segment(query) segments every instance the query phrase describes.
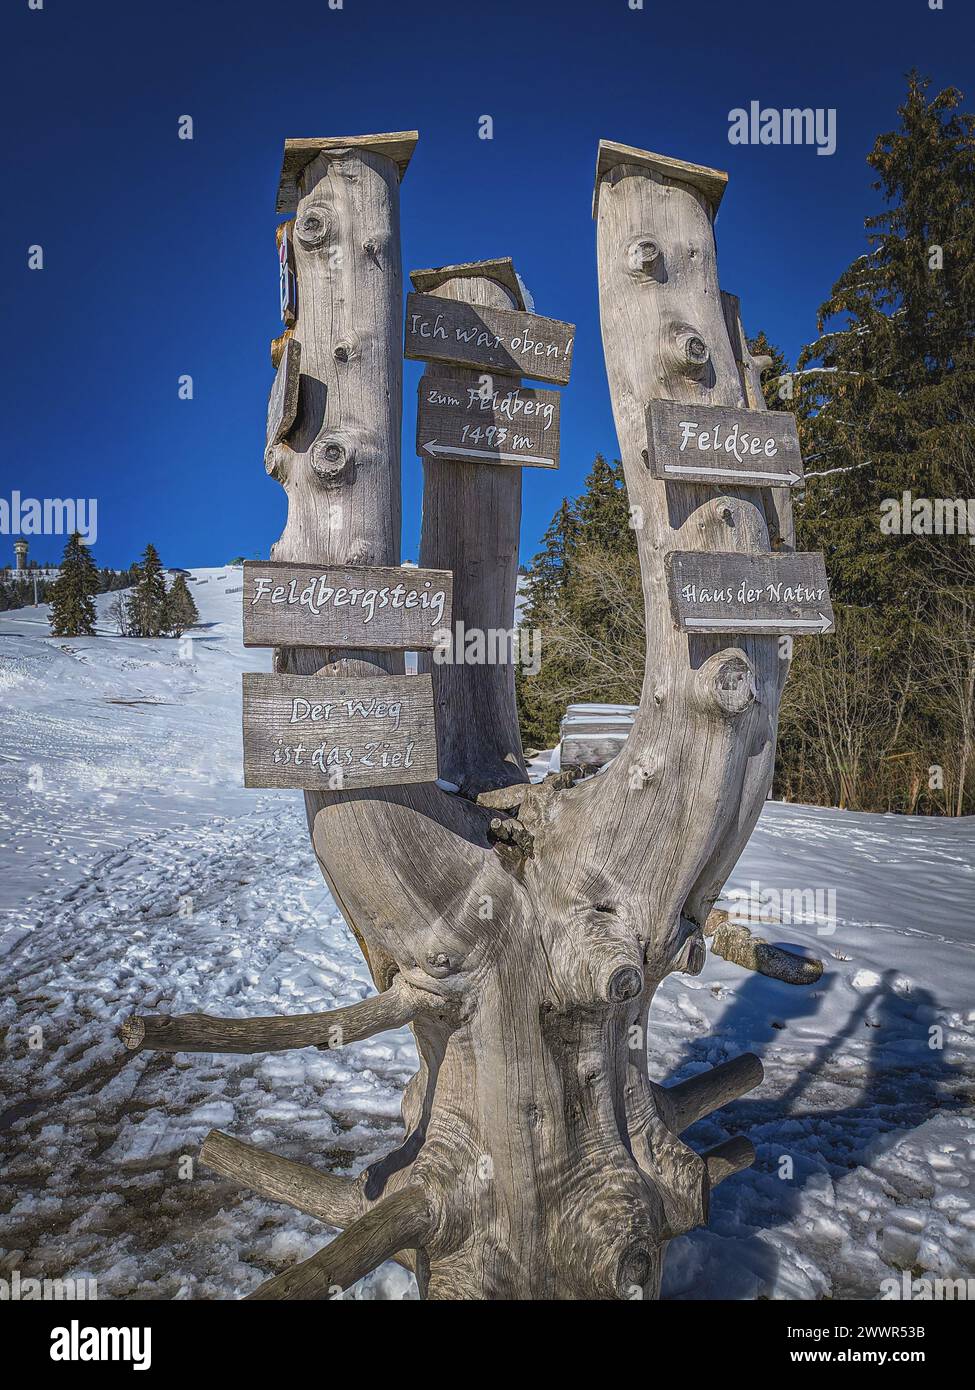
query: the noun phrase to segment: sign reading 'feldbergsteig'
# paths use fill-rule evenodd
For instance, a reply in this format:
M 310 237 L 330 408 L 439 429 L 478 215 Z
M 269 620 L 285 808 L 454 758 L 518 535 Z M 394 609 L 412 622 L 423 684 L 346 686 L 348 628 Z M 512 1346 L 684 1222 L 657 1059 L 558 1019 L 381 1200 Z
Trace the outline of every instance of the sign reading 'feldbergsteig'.
M 244 565 L 243 614 L 244 646 L 336 647 L 366 650 L 428 650 L 437 645 L 434 634 L 450 625 L 452 580 L 451 572 L 407 567 L 346 567 L 277 562 L 248 561 Z
M 673 617 L 678 627 L 685 632 L 779 635 L 827 632 L 834 624 L 823 555 L 816 553 L 768 553 L 700 552 L 674 551 L 665 558 Z
M 438 773 L 431 676 L 425 675 L 363 679 L 330 678 L 244 673 L 243 684 L 244 786 L 249 787 L 318 790 L 347 790 L 374 786 L 434 781 Z
M 672 481 L 788 487 L 802 480 L 803 466 L 794 416 L 791 412 L 743 410 L 720 406 L 690 406 L 676 402 L 654 400 L 647 406 L 648 464 L 652 477 Z
M 491 388 L 474 382 L 459 382 L 426 375 L 419 382 L 416 445 L 418 455 L 455 461 L 555 468 L 559 467 L 560 393 L 516 386 Z

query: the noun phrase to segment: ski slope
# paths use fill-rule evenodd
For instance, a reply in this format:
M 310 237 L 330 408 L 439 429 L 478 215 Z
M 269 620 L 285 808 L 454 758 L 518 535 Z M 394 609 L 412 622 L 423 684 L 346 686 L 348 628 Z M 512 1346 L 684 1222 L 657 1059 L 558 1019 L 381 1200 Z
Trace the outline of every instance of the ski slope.
M 3 973 L 0 1234 L 3 1266 L 24 1276 L 96 1278 L 101 1298 L 235 1298 L 320 1246 L 332 1233 L 313 1220 L 239 1190 L 191 1162 L 206 1132 L 214 1125 L 269 1149 L 344 1173 L 354 1173 L 398 1142 L 400 1094 L 416 1063 L 408 1029 L 332 1052 L 301 1051 L 265 1057 L 128 1055 L 115 1038 L 121 1020 L 136 1010 L 254 1014 L 329 1009 L 372 992 L 367 971 L 312 858 L 300 794 L 241 789 L 240 672 L 270 669 L 270 652 L 244 651 L 240 639 L 240 569 L 192 570 L 201 620 L 190 641 L 122 639 L 106 629 L 93 639 L 50 639 L 44 607 L 0 614 L 0 961 Z M 767 939 L 804 946 L 827 963 L 818 986 L 792 988 L 710 958 L 700 977 L 668 977 L 650 1013 L 651 1074 L 672 1082 L 750 1048 L 765 1061 L 765 1085 L 684 1136 L 699 1149 L 744 1132 L 757 1144 L 758 1164 L 715 1191 L 710 1227 L 672 1242 L 666 1263 L 665 1298 L 877 1298 L 890 1276 L 975 1277 L 975 1039 L 975 823 L 858 815 L 769 802 L 728 890 L 821 890 L 819 922 L 756 921 Z M 387 1264 L 344 1297 L 415 1298 L 411 1275 Z M 99 599 L 100 627 L 112 596 Z

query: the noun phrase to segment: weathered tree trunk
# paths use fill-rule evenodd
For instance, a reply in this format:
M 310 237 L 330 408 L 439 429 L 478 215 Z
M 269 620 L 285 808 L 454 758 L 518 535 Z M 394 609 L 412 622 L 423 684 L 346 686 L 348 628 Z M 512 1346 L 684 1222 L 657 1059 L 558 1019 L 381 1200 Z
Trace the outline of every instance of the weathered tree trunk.
M 654 481 L 645 464 L 645 407 L 651 398 L 741 406 L 746 349 L 734 353 L 718 286 L 713 231 L 714 173 L 629 151 L 633 158 L 601 160 L 596 202 L 603 341 L 630 502 L 634 507 L 647 614 L 647 664 L 641 706 L 625 748 L 603 774 L 576 784 L 561 775 L 529 787 L 523 770 L 510 668 L 444 666 L 435 670 L 442 775 L 462 788 L 456 795 L 432 784 L 306 795 L 311 840 L 327 881 L 366 954 L 382 999 L 308 1020 L 150 1020 L 129 1034 L 133 1047 L 333 1045 L 332 1024 L 354 1037 L 411 1020 L 422 1064 L 404 1099 L 405 1142 L 351 1182 L 213 1135 L 203 1155 L 216 1169 L 347 1231 L 316 1256 L 265 1285 L 257 1297 L 325 1297 L 392 1255 L 415 1268 L 422 1295 L 435 1299 L 656 1297 L 666 1241 L 706 1221 L 711 1187 L 753 1161 L 752 1145 L 740 1138 L 700 1156 L 679 1139 L 683 1128 L 759 1083 L 762 1065 L 748 1055 L 666 1091 L 649 1079 L 646 1040 L 652 994 L 670 971 L 701 969 L 707 916 L 759 813 L 770 783 L 782 666 L 775 637 L 747 638 L 736 648 L 676 630 L 666 601 L 664 555 L 670 549 L 768 550 L 769 528 L 762 491 L 744 488 L 719 496 L 705 486 Z M 271 450 L 267 465 L 288 490 L 289 517 L 274 558 L 328 564 L 398 562 L 401 284 L 398 243 L 398 167 L 379 137 L 345 148 L 331 141 L 300 172 L 295 241 L 302 372 L 298 420 L 286 441 Z M 454 617 L 471 629 L 512 626 L 521 471 L 494 465 L 426 463 L 422 563 L 454 571 Z M 284 652 L 282 669 L 357 676 L 394 669 L 389 659 L 361 653 Z M 489 276 L 470 273 L 440 282 L 436 294 L 510 307 L 510 292 Z M 780 537 L 789 502 L 774 499 Z

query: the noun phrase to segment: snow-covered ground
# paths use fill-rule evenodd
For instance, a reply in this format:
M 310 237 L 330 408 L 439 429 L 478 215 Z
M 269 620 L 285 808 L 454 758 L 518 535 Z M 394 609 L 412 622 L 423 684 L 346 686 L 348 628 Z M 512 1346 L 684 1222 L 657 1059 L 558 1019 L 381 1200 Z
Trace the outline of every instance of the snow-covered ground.
M 234 1297 L 323 1244 L 319 1223 L 218 1180 L 190 1160 L 213 1125 L 271 1150 L 353 1173 L 397 1142 L 400 1095 L 416 1059 L 408 1030 L 333 1052 L 304 1051 L 266 1057 L 126 1055 L 115 1036 L 122 1019 L 140 1009 L 258 1014 L 332 1008 L 370 993 L 369 976 L 311 857 L 298 793 L 244 791 L 240 784 L 240 671 L 269 668 L 269 653 L 242 649 L 238 569 L 193 570 L 201 623 L 191 641 L 135 641 L 110 635 L 70 640 L 48 638 L 45 608 L 0 614 L 0 964 L 3 973 L 0 1236 L 4 1267 L 26 1277 L 95 1276 L 100 1297 Z M 757 931 L 822 955 L 827 969 L 819 985 L 795 989 L 711 958 L 700 977 L 670 976 L 651 1011 L 652 1074 L 673 1082 L 748 1048 L 762 1055 L 768 1077 L 761 1089 L 687 1133 L 698 1149 L 745 1132 L 758 1147 L 758 1164 L 716 1190 L 710 1225 L 670 1245 L 664 1295 L 677 1298 L 878 1298 L 885 1277 L 975 1277 L 975 1036 L 975 824 L 850 814 L 769 803 L 728 890 L 773 892 Z M 414 1297 L 411 1276 L 388 1264 L 348 1295 L 359 1298 Z M 774 892 L 819 890 L 815 920 L 796 925 Z

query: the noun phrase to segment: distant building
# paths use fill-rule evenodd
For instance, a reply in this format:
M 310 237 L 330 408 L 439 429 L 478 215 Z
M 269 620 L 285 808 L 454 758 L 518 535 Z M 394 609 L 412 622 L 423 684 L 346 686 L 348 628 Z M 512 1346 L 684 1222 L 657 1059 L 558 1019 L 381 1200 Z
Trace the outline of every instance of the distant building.
M 28 550 L 28 542 L 22 539 L 14 542 L 15 562 L 15 571 L 20 571 L 26 569 L 26 562 Z

